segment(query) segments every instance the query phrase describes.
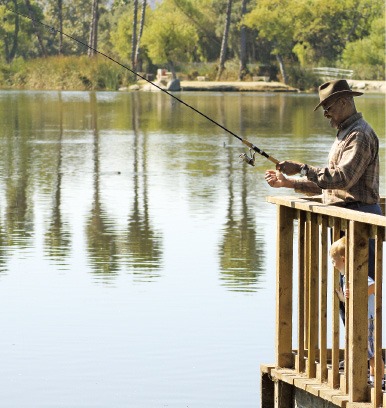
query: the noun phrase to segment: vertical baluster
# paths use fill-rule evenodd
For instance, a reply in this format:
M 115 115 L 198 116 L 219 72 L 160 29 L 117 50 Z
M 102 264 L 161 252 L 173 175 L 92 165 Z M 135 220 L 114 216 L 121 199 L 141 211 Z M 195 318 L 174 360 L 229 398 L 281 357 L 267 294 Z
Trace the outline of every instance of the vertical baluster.
M 296 362 L 296 368 L 298 372 L 305 372 L 305 361 L 304 357 L 305 341 L 305 309 L 304 305 L 305 301 L 305 260 L 304 254 L 305 232 L 305 214 L 303 211 L 299 211 L 298 218 L 298 290 L 298 352 Z
M 363 402 L 367 401 L 367 375 L 368 371 L 367 350 L 368 324 L 367 308 L 368 304 L 368 248 L 369 230 L 368 225 L 350 220 L 349 231 L 349 266 L 347 272 L 346 282 L 350 293 L 348 305 L 349 313 L 349 319 L 346 323 L 349 327 L 349 333 L 345 348 L 349 350 L 349 361 L 353 362 L 352 366 L 345 372 L 348 377 L 349 395 L 350 402 Z
M 382 380 L 384 377 L 384 363 L 382 357 L 382 279 L 383 275 L 382 270 L 382 247 L 385 229 L 381 227 L 372 227 L 372 235 L 375 236 L 375 314 L 374 331 L 375 353 L 375 386 L 373 403 L 376 408 L 382 405 Z
M 339 287 L 339 272 L 335 267 L 333 271 L 332 304 L 332 365 L 331 376 L 329 380 L 329 383 L 332 388 L 338 388 L 340 385 L 339 367 L 340 349 L 339 345 L 340 323 L 339 300 L 335 293 L 335 289 Z M 334 217 L 332 220 L 332 241 L 334 242 L 340 238 L 341 230 L 341 226 L 340 219 Z
M 307 213 L 307 235 L 306 239 L 307 243 L 308 251 L 307 265 L 308 269 L 308 290 L 309 294 L 308 301 L 308 310 L 309 314 L 308 321 L 308 359 L 307 376 L 310 378 L 316 378 L 316 351 L 318 348 L 318 306 L 319 302 L 318 295 L 319 289 L 318 291 L 319 279 L 318 274 L 319 270 L 318 265 L 319 240 L 317 219 L 317 215 L 312 213 Z
M 320 302 L 319 321 L 320 333 L 319 337 L 320 353 L 320 380 L 323 381 L 327 380 L 327 258 L 327 221 L 325 217 L 318 215 L 319 235 L 319 266 L 320 270 L 319 279 L 319 294 Z

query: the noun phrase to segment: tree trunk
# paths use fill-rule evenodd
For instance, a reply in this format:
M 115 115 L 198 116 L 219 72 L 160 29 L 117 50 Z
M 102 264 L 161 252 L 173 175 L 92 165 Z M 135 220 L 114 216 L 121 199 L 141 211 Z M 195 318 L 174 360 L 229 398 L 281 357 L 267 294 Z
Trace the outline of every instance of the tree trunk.
M 219 64 L 217 76 L 216 80 L 220 80 L 222 74 L 225 68 L 226 55 L 227 47 L 229 32 L 231 16 L 232 0 L 228 0 L 227 8 L 225 25 L 221 47 Z
M 8 40 L 9 39 L 5 39 L 4 43 L 5 45 L 5 51 L 6 59 L 7 63 L 10 63 L 15 57 L 17 52 L 18 46 L 18 35 L 20 27 L 19 19 L 19 15 L 15 13 L 15 22 L 14 31 L 12 37 L 12 46 L 9 45 Z M 17 0 L 14 0 L 14 9 L 17 13 L 18 7 Z
M 89 36 L 89 42 L 88 55 L 89 57 L 93 57 L 96 53 L 97 47 L 97 41 L 98 31 L 97 33 L 98 25 L 98 19 L 99 15 L 98 10 L 98 0 L 93 0 L 92 5 L 92 12 L 90 29 Z
M 63 51 L 63 7 L 63 0 L 58 0 L 58 10 L 59 30 L 59 43 L 58 54 L 61 55 Z
M 276 58 L 278 62 L 280 70 L 283 80 L 284 84 L 287 84 L 287 76 L 284 62 L 282 57 L 281 54 L 276 54 Z
M 33 10 L 31 5 L 30 0 L 25 0 L 25 2 L 28 12 L 30 18 L 32 23 L 32 25 L 37 37 L 41 52 L 44 58 L 45 57 L 47 56 L 44 44 L 38 28 L 35 22 Z
M 172 75 L 172 79 L 177 79 L 177 77 L 174 64 L 173 61 L 169 60 L 168 61 L 168 65 L 170 69 L 170 71 Z
M 133 71 L 136 71 L 136 65 L 135 56 L 137 45 L 137 25 L 138 5 L 138 0 L 134 0 L 133 5 L 133 22 L 132 41 L 131 62 L 132 67 Z
M 247 66 L 247 50 L 246 52 L 247 47 L 246 28 L 244 24 L 242 24 L 240 28 L 240 63 L 239 80 L 243 80 L 248 71 Z M 246 14 L 246 10 L 247 0 L 242 0 L 241 13 L 241 18 L 242 20 L 245 14 Z
M 142 2 L 142 6 L 141 15 L 140 24 L 137 42 L 136 45 L 135 55 L 134 62 L 135 69 L 137 68 L 138 62 L 139 53 L 140 47 L 140 41 L 142 36 L 144 25 L 145 19 L 145 15 L 147 3 L 147 0 L 143 0 Z

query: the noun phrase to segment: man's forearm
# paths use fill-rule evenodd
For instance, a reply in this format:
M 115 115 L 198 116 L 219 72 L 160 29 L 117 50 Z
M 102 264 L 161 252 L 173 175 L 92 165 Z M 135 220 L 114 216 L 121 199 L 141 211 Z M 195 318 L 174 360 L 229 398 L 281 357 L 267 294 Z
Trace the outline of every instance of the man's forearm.
M 322 193 L 322 189 L 315 183 L 309 180 L 297 180 L 291 179 L 292 188 L 298 193 L 310 194 L 312 195 L 316 194 L 320 194 Z

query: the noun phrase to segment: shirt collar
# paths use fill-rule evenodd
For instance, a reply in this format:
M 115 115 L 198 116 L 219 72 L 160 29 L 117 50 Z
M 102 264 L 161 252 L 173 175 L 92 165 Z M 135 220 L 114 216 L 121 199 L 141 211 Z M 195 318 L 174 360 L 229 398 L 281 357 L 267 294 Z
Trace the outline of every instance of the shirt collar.
M 338 129 L 337 137 L 341 140 L 342 139 L 348 134 L 353 124 L 362 118 L 362 113 L 358 112 L 357 112 L 339 124 Z
M 359 119 L 362 118 L 362 113 L 358 112 L 357 112 L 339 124 L 338 129 L 341 130 L 348 128 L 350 126 Z

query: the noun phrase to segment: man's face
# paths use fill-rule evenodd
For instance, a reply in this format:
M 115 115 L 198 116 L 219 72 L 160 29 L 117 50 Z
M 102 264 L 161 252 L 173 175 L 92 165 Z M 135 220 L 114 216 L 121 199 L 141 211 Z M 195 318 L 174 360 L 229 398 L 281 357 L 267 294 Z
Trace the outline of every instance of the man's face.
M 331 127 L 338 128 L 339 125 L 342 121 L 342 112 L 341 107 L 342 109 L 341 102 L 342 100 L 339 98 L 336 99 L 327 103 L 329 104 L 323 104 L 322 107 L 324 111 L 324 117 L 328 119 L 329 119 Z

